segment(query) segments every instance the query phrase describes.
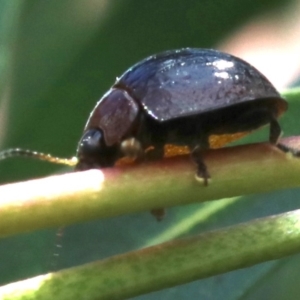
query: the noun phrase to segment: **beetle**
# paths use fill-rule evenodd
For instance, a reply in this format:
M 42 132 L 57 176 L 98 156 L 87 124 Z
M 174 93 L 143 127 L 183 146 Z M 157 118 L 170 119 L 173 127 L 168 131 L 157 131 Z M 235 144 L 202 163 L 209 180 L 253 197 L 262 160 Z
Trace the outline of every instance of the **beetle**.
M 267 78 L 251 65 L 238 57 L 215 50 L 209 49 L 186 48 L 168 51 L 148 57 L 127 70 L 113 85 L 97 103 L 90 115 L 77 148 L 77 158 L 65 159 L 58 158 L 38 152 L 20 149 L 10 149 L 0 153 L 0 160 L 13 156 L 29 156 L 61 164 L 75 165 L 75 170 L 79 171 L 94 168 L 102 168 L 111 167 L 123 157 L 130 157 L 139 161 L 163 158 L 166 154 L 166 146 L 170 145 L 183 147 L 187 147 L 196 166 L 196 179 L 203 181 L 207 186 L 210 175 L 202 156 L 204 150 L 211 148 L 218 148 L 247 134 L 265 125 L 270 124 L 269 141 L 272 145 L 277 145 L 281 130 L 278 119 L 287 109 L 288 105 Z M 151 212 L 160 220 L 163 215 L 163 209 L 156 209 Z M 286 152 L 290 150 L 278 144 L 280 149 Z
M 280 95 L 266 77 L 248 63 L 232 55 L 210 49 L 201 49 L 186 48 L 178 50 L 168 51 L 148 57 L 127 70 L 115 83 L 96 105 L 87 122 L 77 150 L 78 163 L 75 169 L 80 170 L 113 166 L 117 160 L 124 156 L 134 157 L 139 160 L 150 159 L 161 159 L 164 155 L 164 145 L 187 146 L 197 167 L 196 177 L 201 180 L 207 185 L 210 174 L 202 158 L 202 151 L 211 148 L 220 147 L 262 126 L 270 124 L 270 130 L 269 139 L 270 143 L 276 145 L 281 133 L 281 129 L 277 119 L 288 107 L 287 103 Z
M 243 60 L 232 55 L 211 49 L 184 48 L 177 50 L 168 51 L 148 57 L 127 70 L 113 85 L 97 103 L 90 115 L 77 148 L 77 159 L 61 159 L 31 151 L 19 149 L 11 149 L 0 153 L 0 159 L 16 155 L 25 155 L 60 163 L 75 165 L 76 170 L 111 167 L 122 157 L 132 157 L 140 161 L 150 159 L 159 159 L 165 156 L 165 145 L 187 146 L 197 167 L 196 178 L 203 181 L 206 186 L 210 175 L 201 154 L 207 149 L 220 147 L 265 125 L 270 124 L 269 142 L 276 146 L 281 133 L 281 129 L 277 119 L 287 110 L 288 105 L 267 78 L 251 65 Z

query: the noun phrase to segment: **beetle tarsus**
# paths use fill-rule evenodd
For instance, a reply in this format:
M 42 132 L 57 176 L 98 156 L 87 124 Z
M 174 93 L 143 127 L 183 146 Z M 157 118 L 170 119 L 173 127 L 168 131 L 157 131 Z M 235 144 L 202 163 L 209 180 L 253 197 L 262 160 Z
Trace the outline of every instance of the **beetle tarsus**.
M 293 155 L 292 156 L 299 158 L 300 158 L 300 151 L 297 149 L 293 149 L 293 148 L 288 146 L 281 143 L 279 143 L 276 145 L 278 149 L 279 149 L 285 153 L 289 153 Z
M 201 163 L 197 162 L 197 169 L 196 176 L 195 176 L 197 181 L 203 182 L 204 186 L 208 186 L 208 184 L 210 180 L 210 175 L 204 162 Z
M 202 148 L 201 150 L 200 147 L 196 147 L 192 152 L 191 156 L 192 156 L 193 161 L 196 163 L 197 167 L 196 175 L 195 177 L 197 181 L 203 182 L 204 186 L 208 186 L 209 178 L 210 180 L 210 175 L 207 169 L 207 167 L 203 160 Z

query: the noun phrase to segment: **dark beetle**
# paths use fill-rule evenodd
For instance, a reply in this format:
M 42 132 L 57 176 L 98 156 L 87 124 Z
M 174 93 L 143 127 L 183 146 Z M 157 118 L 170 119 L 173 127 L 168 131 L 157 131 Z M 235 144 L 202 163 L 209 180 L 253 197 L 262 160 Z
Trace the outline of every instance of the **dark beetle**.
M 180 50 L 168 51 L 145 59 L 133 66 L 122 75 L 96 105 L 87 122 L 77 150 L 78 162 L 76 169 L 81 170 L 113 166 L 118 159 L 124 156 L 131 156 L 141 160 L 147 158 L 162 158 L 164 154 L 164 145 L 169 144 L 189 147 L 191 155 L 197 166 L 197 177 L 204 179 L 205 185 L 210 176 L 202 159 L 202 150 L 219 146 L 236 139 L 266 124 L 270 124 L 269 142 L 276 145 L 282 130 L 276 119 L 287 109 L 287 103 L 279 94 L 266 77 L 248 63 L 234 56 L 214 50 L 185 48 Z M 214 144 L 210 143 L 210 136 L 215 136 Z M 227 134 L 225 141 L 221 137 Z M 151 146 L 152 151 L 145 152 Z
M 287 103 L 279 94 L 266 77 L 246 62 L 234 56 L 210 49 L 185 49 L 168 51 L 148 58 L 135 65 L 123 74 L 96 105 L 87 122 L 77 150 L 77 159 L 62 159 L 32 151 L 17 149 L 6 150 L 0 153 L 0 160 L 11 156 L 22 155 L 30 156 L 54 162 L 72 165 L 76 164 L 76 170 L 85 170 L 93 168 L 103 168 L 113 166 L 121 157 L 131 157 L 138 160 L 151 159 L 160 159 L 165 155 L 164 147 L 168 145 L 188 147 L 192 157 L 197 166 L 197 178 L 203 180 L 206 186 L 210 176 L 202 157 L 202 151 L 206 149 L 220 147 L 262 126 L 270 124 L 269 140 L 271 144 L 277 144 L 281 131 L 277 119 L 287 108 Z M 159 220 L 162 216 L 162 209 L 157 209 L 152 211 Z M 284 151 L 290 151 L 285 146 L 277 145 Z
M 220 147 L 266 124 L 270 124 L 270 132 L 269 139 L 270 143 L 276 145 L 281 132 L 277 119 L 287 108 L 287 103 L 279 94 L 270 82 L 258 70 L 239 58 L 215 50 L 186 48 L 180 50 L 168 51 L 157 55 L 151 56 L 135 65 L 123 74 L 96 105 L 89 118 L 77 150 L 77 159 L 62 159 L 32 151 L 17 149 L 6 150 L 0 153 L 0 159 L 18 155 L 26 155 L 58 163 L 76 165 L 76 170 L 84 170 L 94 168 L 101 168 L 113 166 L 120 158 L 129 156 L 139 160 L 150 159 L 158 159 L 164 156 L 164 147 L 168 145 L 187 146 L 197 166 L 197 178 L 203 179 L 205 184 L 210 176 L 202 159 L 202 151 L 209 148 Z

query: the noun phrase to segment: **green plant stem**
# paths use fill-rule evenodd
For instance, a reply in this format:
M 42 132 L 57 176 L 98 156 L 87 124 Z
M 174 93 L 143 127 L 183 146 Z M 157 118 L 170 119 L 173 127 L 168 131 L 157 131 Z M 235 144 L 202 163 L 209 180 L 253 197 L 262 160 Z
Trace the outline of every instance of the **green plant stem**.
M 127 166 L 73 173 L 0 186 L 0 236 L 6 236 L 38 229 L 63 226 L 78 222 L 100 218 L 105 218 L 140 211 L 146 211 L 156 208 L 180 205 L 248 194 L 258 193 L 300 186 L 300 160 L 284 153 L 267 143 L 263 143 L 208 151 L 204 157 L 213 180 L 206 187 L 194 179 L 195 167 L 188 156 L 182 156 L 149 163 Z M 282 141 L 295 148 L 300 149 L 300 137 L 293 137 Z
M 276 216 L 259 219 L 254 221 L 180 240 L 170 242 L 106 259 L 102 261 L 92 263 L 51 274 L 39 276 L 31 279 L 7 285 L 0 288 L 0 298 L 4 300 L 42 300 L 54 299 L 84 299 L 88 300 L 101 299 L 114 300 L 127 298 L 208 277 L 233 270 L 250 266 L 264 261 L 276 259 L 298 252 L 300 248 L 300 210 L 291 212 Z

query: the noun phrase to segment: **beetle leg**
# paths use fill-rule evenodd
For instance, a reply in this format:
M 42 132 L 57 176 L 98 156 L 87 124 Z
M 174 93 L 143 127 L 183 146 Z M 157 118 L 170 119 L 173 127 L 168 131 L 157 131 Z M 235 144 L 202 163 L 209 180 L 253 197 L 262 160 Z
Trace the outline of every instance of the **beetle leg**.
M 121 143 L 121 150 L 124 154 L 124 155 L 128 157 L 133 158 L 140 160 L 143 160 L 144 154 L 144 152 L 141 143 L 137 139 L 132 137 L 125 140 Z
M 164 146 L 163 144 L 161 145 L 156 145 L 156 147 L 150 150 L 145 153 L 146 160 L 150 161 L 155 160 L 162 159 L 164 156 Z M 157 221 L 162 221 L 166 213 L 166 210 L 163 208 L 156 208 L 151 210 L 151 214 L 155 217 Z
M 153 209 L 150 211 L 152 215 L 156 218 L 157 221 L 162 221 L 166 214 L 166 210 L 163 208 L 156 208 L 158 209 Z
M 294 149 L 284 144 L 280 143 L 279 143 L 276 145 L 278 149 L 279 149 L 285 153 L 291 153 L 294 157 L 299 158 L 300 158 L 300 151 L 296 149 Z
M 277 146 L 277 148 L 284 152 L 285 153 L 290 153 L 294 156 L 299 158 L 300 156 L 300 151 L 292 148 L 287 145 L 281 144 L 283 143 L 278 143 L 278 141 L 282 132 L 279 124 L 277 120 L 275 118 L 271 120 L 270 125 L 270 143 L 271 143 Z
M 155 148 L 151 149 L 145 153 L 146 159 L 146 160 L 151 161 L 162 159 L 164 156 L 164 146 L 162 145 L 156 145 Z
M 158 146 L 146 152 L 145 153 L 142 145 L 137 138 L 128 138 L 121 143 L 121 149 L 125 156 L 133 158 L 137 161 L 141 162 L 145 160 L 155 160 L 163 158 L 164 154 L 164 149 L 163 145 L 159 146 Z M 163 208 L 158 208 L 151 210 L 151 214 L 158 220 L 156 221 L 161 221 L 163 218 L 165 214 L 165 209 Z
M 269 140 L 271 144 L 275 145 L 277 144 L 282 132 L 281 128 L 276 118 L 272 118 L 270 122 L 270 129 Z
M 197 165 L 196 180 L 199 181 L 203 182 L 206 187 L 210 178 L 210 175 L 207 169 L 207 167 L 203 159 L 203 150 L 208 149 L 209 147 L 208 137 L 205 137 L 200 143 L 200 145 L 195 146 L 197 147 L 192 148 L 191 155 L 192 159 L 196 164 Z

